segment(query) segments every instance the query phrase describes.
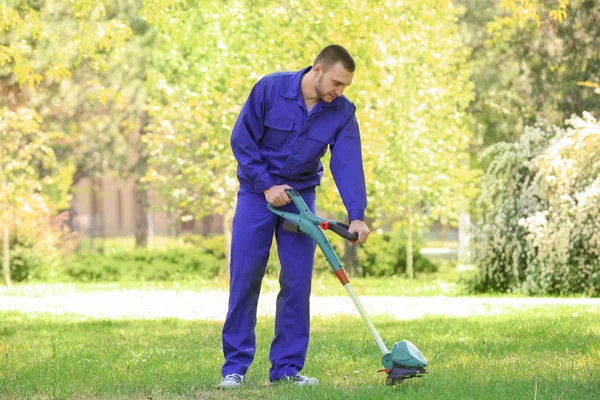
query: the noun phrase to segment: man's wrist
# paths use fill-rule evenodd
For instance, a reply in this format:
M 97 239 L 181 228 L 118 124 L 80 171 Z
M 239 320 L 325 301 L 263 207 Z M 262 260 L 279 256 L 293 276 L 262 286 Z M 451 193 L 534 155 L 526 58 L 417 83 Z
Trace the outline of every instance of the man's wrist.
M 364 209 L 353 209 L 348 211 L 348 220 L 351 222 L 355 220 L 365 221 L 364 220 Z
M 257 181 L 254 185 L 255 189 L 259 189 L 260 190 L 264 193 L 267 189 L 268 190 L 274 186 L 275 186 L 275 183 L 270 175 L 266 175 L 261 177 L 261 179 Z

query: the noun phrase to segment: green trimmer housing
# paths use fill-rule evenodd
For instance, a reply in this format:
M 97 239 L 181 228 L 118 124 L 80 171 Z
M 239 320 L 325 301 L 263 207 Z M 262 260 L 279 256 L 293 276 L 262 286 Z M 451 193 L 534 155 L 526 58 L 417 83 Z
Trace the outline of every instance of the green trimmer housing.
M 349 294 L 366 325 L 383 354 L 382 361 L 383 369 L 387 374 L 387 384 L 401 383 L 404 379 L 422 376 L 426 371 L 427 362 L 417 347 L 409 341 L 403 340 L 395 343 L 391 350 L 387 348 L 358 298 L 351 285 L 340 260 L 322 230 L 331 230 L 337 234 L 351 241 L 357 240 L 357 234 L 348 231 L 349 226 L 340 222 L 323 219 L 313 214 L 297 191 L 289 189 L 285 191 L 290 197 L 299 211 L 299 214 L 282 211 L 268 204 L 268 208 L 274 213 L 284 218 L 284 229 L 293 232 L 306 234 L 314 240 L 323 252 L 332 269 Z

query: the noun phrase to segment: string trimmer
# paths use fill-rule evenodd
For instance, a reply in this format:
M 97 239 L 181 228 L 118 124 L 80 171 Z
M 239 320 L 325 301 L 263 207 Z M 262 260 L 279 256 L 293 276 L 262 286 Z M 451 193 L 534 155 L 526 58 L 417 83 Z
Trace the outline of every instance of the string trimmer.
M 355 242 L 358 238 L 358 234 L 349 232 L 349 226 L 340 222 L 321 218 L 312 213 L 298 192 L 287 188 L 286 192 L 292 200 L 299 211 L 299 214 L 281 211 L 268 204 L 268 208 L 274 213 L 284 218 L 284 229 L 291 232 L 306 234 L 318 244 L 336 275 L 349 294 L 373 337 L 383 354 L 382 361 L 383 369 L 387 374 L 387 384 L 401 383 L 404 379 L 421 376 L 428 371 L 425 368 L 427 363 L 423 355 L 414 344 L 407 340 L 403 340 L 395 343 L 391 350 L 387 348 L 359 300 L 351 285 L 340 260 L 330 243 L 324 234 L 322 230 L 330 230 L 348 240 Z

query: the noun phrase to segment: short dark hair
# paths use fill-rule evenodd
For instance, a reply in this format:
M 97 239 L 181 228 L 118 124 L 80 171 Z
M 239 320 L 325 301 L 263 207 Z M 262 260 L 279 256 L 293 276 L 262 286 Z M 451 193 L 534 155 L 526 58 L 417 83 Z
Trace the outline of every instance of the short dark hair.
M 334 45 L 330 45 L 321 50 L 321 52 L 317 56 L 314 62 L 314 65 L 319 64 L 323 66 L 324 72 L 338 62 L 341 62 L 344 68 L 349 72 L 354 73 L 355 69 L 355 64 L 354 60 L 350 54 L 345 48 L 340 45 Z

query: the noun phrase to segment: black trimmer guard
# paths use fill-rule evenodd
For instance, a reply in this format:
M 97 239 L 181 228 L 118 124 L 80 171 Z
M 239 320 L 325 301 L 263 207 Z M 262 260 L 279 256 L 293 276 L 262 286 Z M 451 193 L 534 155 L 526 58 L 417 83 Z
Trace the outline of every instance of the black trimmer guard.
M 389 385 L 394 385 L 401 382 L 405 379 L 416 377 L 420 377 L 428 372 L 425 368 L 413 367 L 402 366 L 398 365 L 394 365 L 393 370 L 385 370 L 388 374 L 385 382 Z

